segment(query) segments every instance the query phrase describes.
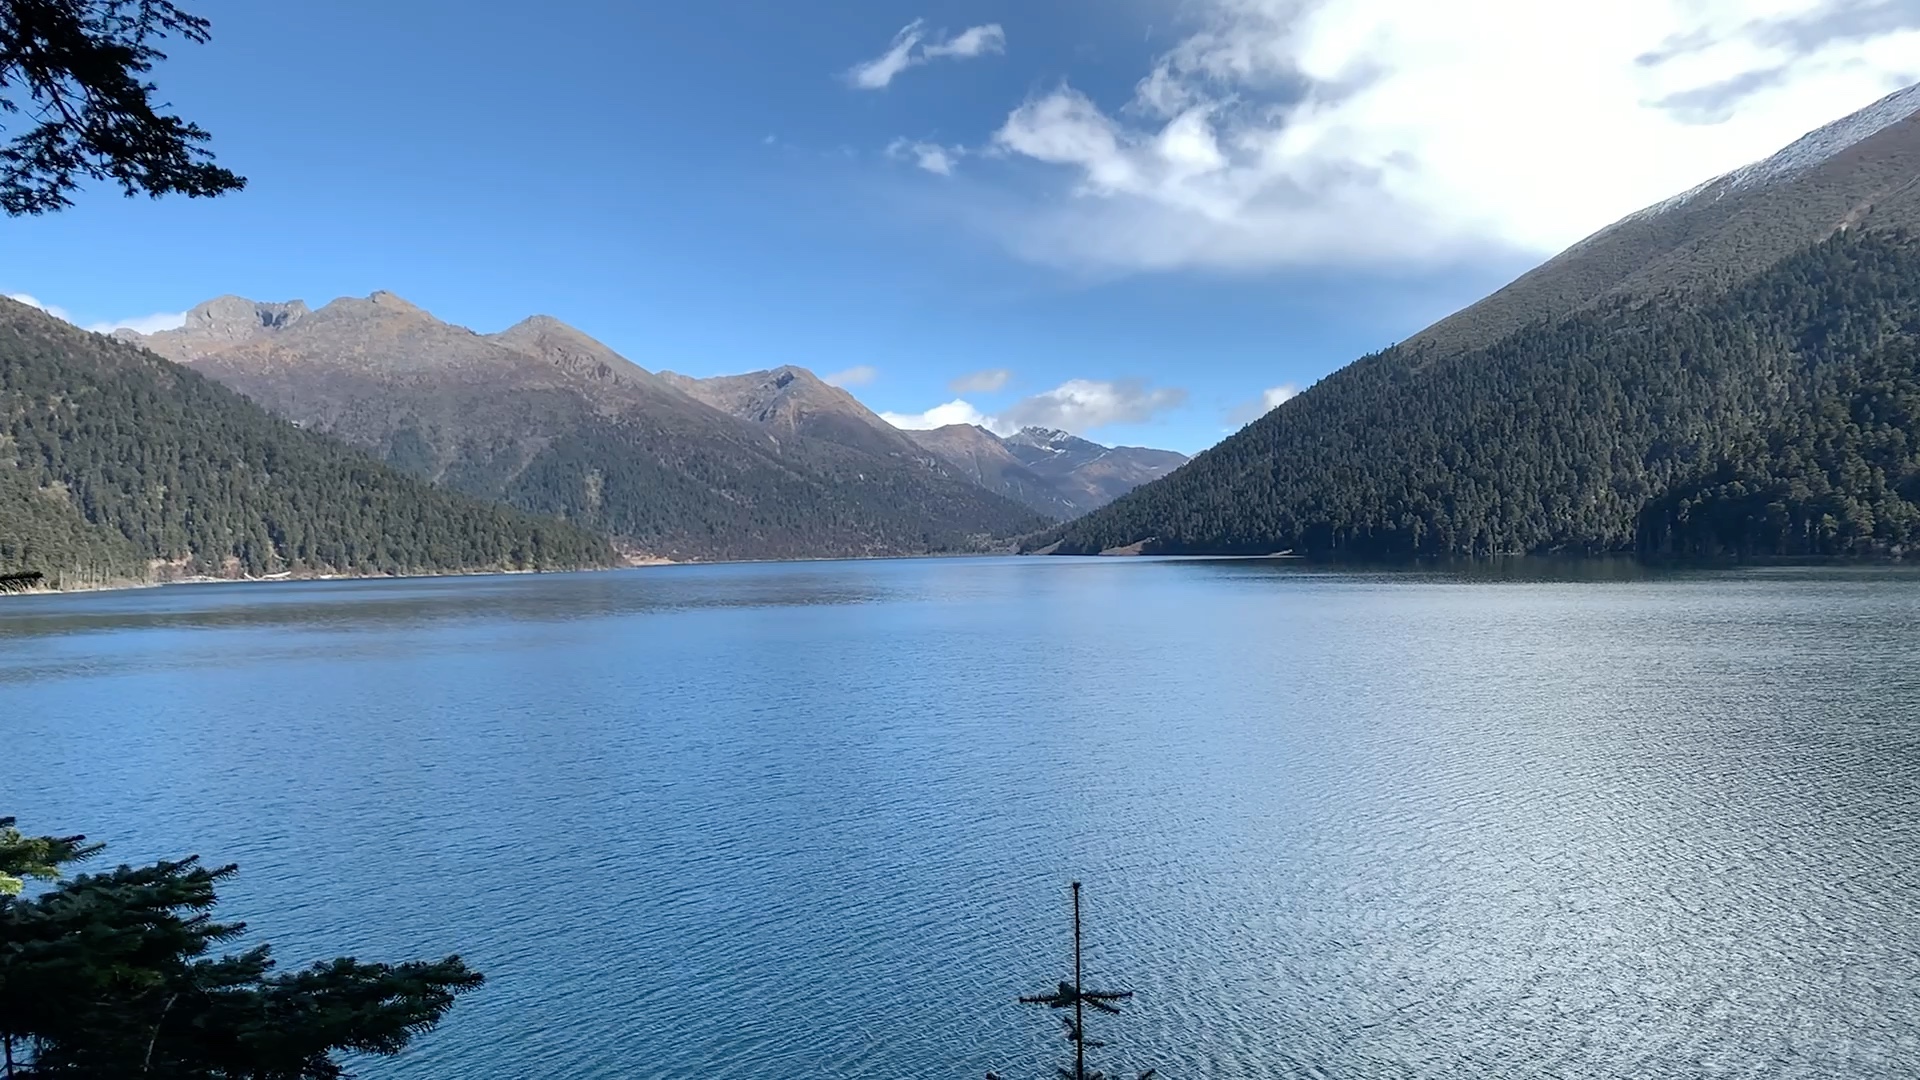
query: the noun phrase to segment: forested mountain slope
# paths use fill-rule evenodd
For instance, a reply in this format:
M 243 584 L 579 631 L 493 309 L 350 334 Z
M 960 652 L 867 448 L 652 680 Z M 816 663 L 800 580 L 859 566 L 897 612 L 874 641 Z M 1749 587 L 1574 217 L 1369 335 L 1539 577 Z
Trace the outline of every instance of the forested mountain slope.
M 331 434 L 450 488 L 606 531 L 630 552 L 677 559 L 774 558 L 911 554 L 964 549 L 1044 525 L 1031 511 L 940 470 L 902 438 L 907 456 L 764 427 L 714 409 L 559 320 L 537 316 L 498 334 L 484 335 L 442 321 L 388 292 L 309 309 L 299 302 L 272 305 L 229 296 L 199 306 L 183 328 L 140 339 L 305 427 Z
M 43 570 L 57 582 L 144 580 L 158 562 L 169 572 L 238 576 L 286 571 L 384 573 L 580 567 L 612 563 L 614 556 L 605 539 L 572 526 L 447 492 L 272 416 L 233 392 L 135 346 L 86 332 L 20 303 L 0 299 L 0 570 Z
M 1849 231 L 1812 246 L 1736 287 L 1703 298 L 1675 297 L 1646 302 L 1620 297 L 1556 323 L 1536 323 L 1489 346 L 1457 354 L 1418 345 L 1387 349 L 1336 372 L 1171 475 L 1043 538 L 1063 552 L 1089 553 L 1135 545 L 1148 552 L 1265 553 L 1284 549 L 1376 555 L 1574 551 L 1794 554 L 1904 553 L 1920 542 L 1920 451 L 1914 426 L 1916 337 L 1920 335 L 1920 246 L 1904 232 Z

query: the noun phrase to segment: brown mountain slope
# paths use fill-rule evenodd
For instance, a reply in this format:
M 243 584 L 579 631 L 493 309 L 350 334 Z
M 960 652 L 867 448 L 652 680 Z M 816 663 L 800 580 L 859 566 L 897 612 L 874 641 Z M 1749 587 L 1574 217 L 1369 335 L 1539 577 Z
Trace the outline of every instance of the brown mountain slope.
M 670 372 L 659 373 L 661 380 L 725 412 L 783 436 L 806 436 L 888 458 L 919 462 L 1011 499 L 1055 520 L 1070 518 L 1105 505 L 1127 491 L 1175 469 L 1187 459 L 1175 452 L 1128 447 L 1106 447 L 1060 432 L 1029 429 L 1003 439 L 975 425 L 951 425 L 929 431 L 903 431 L 892 426 L 843 389 L 828 384 L 805 369 L 789 365 L 763 372 L 697 379 Z
M 1031 470 L 1054 485 L 1083 513 L 1102 507 L 1135 488 L 1169 474 L 1188 462 L 1186 456 L 1172 451 L 1140 447 L 1106 446 L 1057 430 L 1029 426 L 1002 440 L 1012 454 Z
M 1053 482 L 1041 477 L 1013 454 L 999 437 L 976 425 L 954 424 L 932 429 L 907 432 L 912 439 L 964 477 L 981 486 L 1016 500 L 1056 520 L 1070 519 L 1090 508 L 1079 505 Z
M 1404 345 L 1450 353 L 1485 346 L 1534 321 L 1564 317 L 1616 295 L 1645 296 L 1726 288 L 1845 227 L 1884 230 L 1920 228 L 1920 86 L 1905 89 L 1810 134 L 1769 158 L 1723 176 L 1606 227 L 1489 296 L 1410 338 Z
M 697 379 L 669 372 L 659 374 L 666 383 L 727 414 L 754 423 L 780 436 L 808 436 L 882 456 L 930 463 L 930 457 L 918 444 L 869 410 L 848 392 L 825 382 L 804 368 L 786 365 L 768 371 Z
M 330 433 L 451 487 L 603 528 L 632 550 L 674 558 L 760 558 L 903 554 L 962 549 L 988 538 L 1033 528 L 1035 517 L 1015 504 L 920 464 L 800 435 L 784 438 L 701 403 L 570 326 L 538 316 L 492 336 L 447 324 L 390 293 L 341 300 L 311 312 L 297 302 L 269 305 L 227 297 L 196 308 L 183 328 L 141 338 L 149 347 L 192 366 L 303 426 Z

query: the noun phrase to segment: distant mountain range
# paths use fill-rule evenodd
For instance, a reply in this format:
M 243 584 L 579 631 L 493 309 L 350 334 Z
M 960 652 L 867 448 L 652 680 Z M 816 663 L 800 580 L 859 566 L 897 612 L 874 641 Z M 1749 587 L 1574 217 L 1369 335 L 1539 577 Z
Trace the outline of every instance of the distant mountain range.
M 1067 519 L 1098 509 L 1134 488 L 1172 472 L 1187 462 L 1187 456 L 1171 451 L 1125 446 L 1107 447 L 1059 430 L 1029 427 L 1003 438 L 977 425 L 951 425 L 930 430 L 908 432 L 913 440 L 956 470 L 977 483 L 1023 503 L 1052 518 Z
M 1102 506 L 1129 490 L 1178 468 L 1188 458 L 1175 452 L 1134 447 L 1107 447 L 1061 431 L 1030 427 L 1004 439 L 976 425 L 954 425 L 926 431 L 896 429 L 840 388 L 829 385 L 804 369 L 790 366 L 744 375 L 695 379 L 669 372 L 659 373 L 666 382 L 719 410 L 786 435 L 804 435 L 890 457 L 916 458 L 940 465 L 979 486 L 1023 504 L 1053 520 L 1064 520 Z
M 135 346 L 84 331 L 29 306 L 0 298 L 0 571 L 42 571 L 55 586 L 117 584 L 192 575 L 227 577 L 296 573 L 380 574 L 605 566 L 617 561 L 604 536 L 438 488 L 318 434 L 300 430 L 225 388 Z
M 444 486 L 606 532 L 629 554 L 680 560 L 890 555 L 972 550 L 1046 525 L 1032 509 L 971 482 L 843 393 L 798 367 L 708 381 L 647 372 L 589 336 L 554 319 L 538 315 L 497 334 L 479 334 L 441 321 L 389 292 L 308 309 L 302 302 L 267 303 L 227 296 L 194 307 L 182 328 L 149 335 L 117 334 L 225 384 L 305 428 L 332 435 Z
M 1575 245 L 1492 295 L 1392 348 L 1349 364 L 1169 475 L 1035 540 L 1033 550 L 1401 555 L 1635 551 L 1653 555 L 1908 555 L 1920 553 L 1920 253 L 1920 87 L 1912 87 L 1810 134 L 1775 155 L 1629 216 Z

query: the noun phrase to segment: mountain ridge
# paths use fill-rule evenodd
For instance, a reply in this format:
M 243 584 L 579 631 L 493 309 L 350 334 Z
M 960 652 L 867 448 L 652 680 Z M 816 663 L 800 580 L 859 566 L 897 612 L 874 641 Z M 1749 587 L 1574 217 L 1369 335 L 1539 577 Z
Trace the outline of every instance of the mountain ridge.
M 1058 430 L 1027 427 L 1003 439 L 977 425 L 952 425 L 927 431 L 896 428 L 844 390 L 795 365 L 738 375 L 695 378 L 668 371 L 659 373 L 664 381 L 727 413 L 778 433 L 804 435 L 881 455 L 924 462 L 1056 520 L 1073 517 L 1106 504 L 1119 495 L 1184 463 L 1187 458 L 1174 452 L 1136 447 L 1106 447 Z
M 1920 229 L 1920 84 L 1898 91 L 1807 134 L 1780 151 L 1628 215 L 1581 240 L 1486 297 L 1416 333 L 1400 344 L 1436 356 L 1484 346 L 1533 322 L 1563 318 L 1615 296 L 1643 298 L 1727 289 L 1804 247 L 1845 228 Z
M 862 447 L 797 433 L 785 438 L 714 408 L 560 320 L 537 315 L 493 335 L 444 322 L 390 292 L 342 298 L 310 311 L 299 300 L 271 304 L 224 297 L 196 307 L 183 328 L 131 338 L 225 383 L 299 425 L 333 435 L 447 487 L 610 532 L 631 553 L 679 560 L 887 555 L 971 549 L 1045 524 L 1024 507 L 941 471 L 910 441 Z

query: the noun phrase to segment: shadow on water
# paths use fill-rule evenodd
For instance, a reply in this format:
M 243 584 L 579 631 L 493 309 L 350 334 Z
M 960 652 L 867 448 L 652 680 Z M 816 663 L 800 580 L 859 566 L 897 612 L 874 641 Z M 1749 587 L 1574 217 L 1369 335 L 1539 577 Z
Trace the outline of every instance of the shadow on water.
M 1333 577 L 1381 583 L 1489 585 L 1510 584 L 1641 584 L 1710 580 L 1801 580 L 1816 577 L 1824 581 L 1885 579 L 1891 577 L 1920 575 L 1920 566 L 1899 563 L 1816 560 L 1731 561 L 1727 560 L 1644 560 L 1631 555 L 1599 556 L 1514 555 L 1491 558 L 1452 557 L 1395 560 L 1316 557 L 1170 557 L 1148 561 L 1198 565 L 1251 577 L 1288 575 Z
M 890 592 L 878 579 L 826 573 L 824 564 L 776 567 L 761 563 L 721 566 L 652 567 L 632 570 L 559 574 L 196 584 L 96 593 L 45 594 L 9 599 L 0 609 L 0 640 L 133 630 L 309 628 L 317 631 L 406 627 L 446 621 L 564 621 L 709 609 L 860 604 L 884 601 Z

